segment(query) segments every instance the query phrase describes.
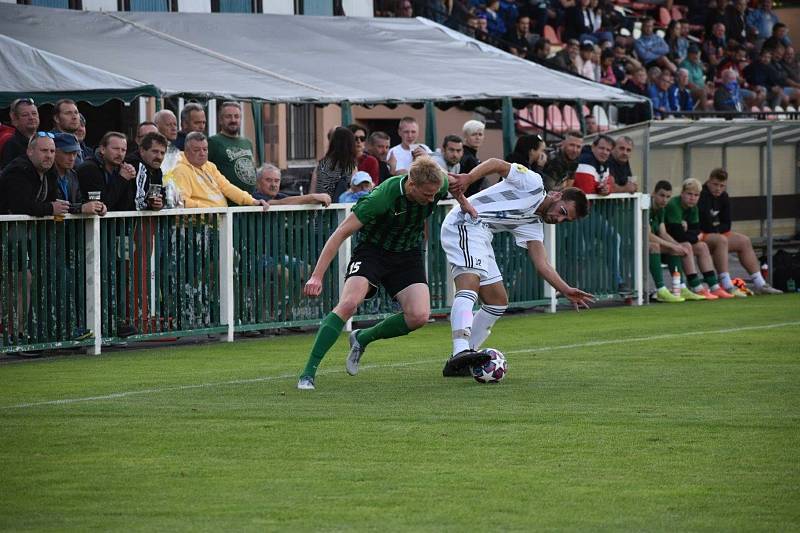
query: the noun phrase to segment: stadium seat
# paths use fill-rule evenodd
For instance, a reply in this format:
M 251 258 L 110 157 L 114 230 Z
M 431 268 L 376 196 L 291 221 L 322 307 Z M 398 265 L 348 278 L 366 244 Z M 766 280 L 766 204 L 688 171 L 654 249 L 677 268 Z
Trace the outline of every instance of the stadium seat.
M 673 6 L 671 12 L 671 18 L 678 21 L 683 20 L 684 16 L 683 12 L 680 8 L 680 6 L 674 5 Z
M 666 28 L 672 20 L 672 17 L 669 11 L 664 7 L 659 7 L 659 18 L 658 16 L 659 25 Z
M 581 131 L 579 117 L 575 108 L 569 105 L 565 105 L 562 113 L 566 130 L 574 130 Z
M 542 106 L 537 104 L 530 104 L 517 112 L 517 129 L 524 133 L 536 133 L 541 132 L 541 127 L 544 123 L 544 118 L 545 114 Z
M 555 104 L 551 104 L 547 109 L 547 119 L 546 126 L 549 131 L 560 134 L 566 130 L 560 108 Z
M 777 119 L 780 120 L 784 120 L 788 117 L 784 114 L 784 110 L 782 106 L 778 105 L 774 106 L 774 111 L 779 114 L 777 114 Z
M 592 112 L 594 115 L 600 132 L 604 132 L 609 130 L 609 120 L 605 110 L 599 105 L 594 105 Z
M 544 25 L 543 37 L 546 39 L 553 45 L 559 45 L 563 44 L 556 31 L 553 27 L 549 25 Z

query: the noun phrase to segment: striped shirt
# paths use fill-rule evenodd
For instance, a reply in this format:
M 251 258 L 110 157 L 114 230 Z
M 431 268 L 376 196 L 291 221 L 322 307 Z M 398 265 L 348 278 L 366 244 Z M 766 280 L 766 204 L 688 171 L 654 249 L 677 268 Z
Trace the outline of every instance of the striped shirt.
M 395 176 L 384 181 L 367 195 L 359 199 L 351 210 L 363 225 L 358 235 L 359 242 L 366 242 L 380 247 L 391 252 L 422 250 L 421 246 L 426 219 L 432 214 L 438 202 L 446 197 L 448 192 L 448 182 L 445 175 L 442 185 L 431 203 L 424 205 L 418 204 L 407 197 L 405 191 L 408 176 Z
M 579 157 L 578 166 L 575 172 L 574 182 L 574 186 L 581 189 L 587 194 L 596 193 L 601 183 L 605 183 L 609 186 L 609 170 L 607 164 L 599 162 L 590 149 L 582 153 Z
M 509 174 L 500 182 L 470 197 L 469 201 L 478 213 L 480 222 L 494 233 L 506 231 L 512 233 L 518 246 L 525 248 L 528 241 L 543 241 L 543 221 L 536 211 L 546 197 L 541 176 L 520 164 L 512 164 Z M 448 215 L 444 223 L 460 225 L 468 223 L 463 212 L 456 207 Z

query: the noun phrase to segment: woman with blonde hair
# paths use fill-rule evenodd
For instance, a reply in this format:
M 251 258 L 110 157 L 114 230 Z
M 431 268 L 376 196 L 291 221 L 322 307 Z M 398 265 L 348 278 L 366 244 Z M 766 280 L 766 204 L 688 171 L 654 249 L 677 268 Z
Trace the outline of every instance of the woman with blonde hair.
M 477 120 L 470 120 L 465 122 L 462 128 L 463 134 L 463 155 L 460 163 L 461 165 L 460 169 L 461 173 L 468 173 L 481 162 L 477 155 L 477 151 L 483 143 L 484 137 L 485 124 Z M 483 188 L 485 178 L 482 178 L 470 185 L 465 192 L 465 196 L 469 197 L 479 191 Z

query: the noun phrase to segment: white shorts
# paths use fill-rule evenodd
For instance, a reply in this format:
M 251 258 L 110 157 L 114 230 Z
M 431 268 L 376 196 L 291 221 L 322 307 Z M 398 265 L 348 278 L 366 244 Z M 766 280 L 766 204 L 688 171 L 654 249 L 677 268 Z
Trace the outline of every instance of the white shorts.
M 492 244 L 493 233 L 484 224 L 478 223 L 449 224 L 445 222 L 441 227 L 441 243 L 446 255 L 454 277 L 464 273 L 471 273 L 479 276 L 481 286 L 489 285 L 502 281 L 502 276 L 497 265 Z

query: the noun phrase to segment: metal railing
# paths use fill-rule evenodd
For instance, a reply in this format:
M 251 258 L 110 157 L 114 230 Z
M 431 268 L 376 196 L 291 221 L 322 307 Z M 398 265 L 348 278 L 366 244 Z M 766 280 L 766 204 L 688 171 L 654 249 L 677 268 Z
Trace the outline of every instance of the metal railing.
M 67 215 L 57 221 L 52 217 L 0 216 L 0 352 L 85 347 L 91 353 L 99 353 L 105 344 L 219 333 L 224 341 L 232 341 L 236 332 L 315 325 L 336 305 L 353 244 L 349 239 L 329 267 L 320 298 L 305 298 L 301 292 L 328 236 L 350 212 L 351 204 L 334 204 L 328 208 L 305 206 L 277 206 L 264 213 L 259 207 L 165 210 L 158 212 L 113 212 L 105 216 Z M 551 261 L 568 282 L 606 298 L 617 297 L 620 282 L 629 283 L 640 305 L 642 301 L 642 209 L 648 208 L 641 195 L 615 194 L 600 198 L 592 196 L 592 216 L 578 223 L 545 226 L 545 243 Z M 495 235 L 495 254 L 507 287 L 511 307 L 547 306 L 554 313 L 558 302 L 553 290 L 538 277 L 524 249 L 518 247 L 509 233 Z M 433 313 L 447 313 L 454 295 L 451 274 L 439 241 L 439 226 L 455 202 L 442 202 L 428 223 L 427 265 Z M 360 308 L 355 320 L 376 319 L 398 311 L 398 304 L 382 290 Z

